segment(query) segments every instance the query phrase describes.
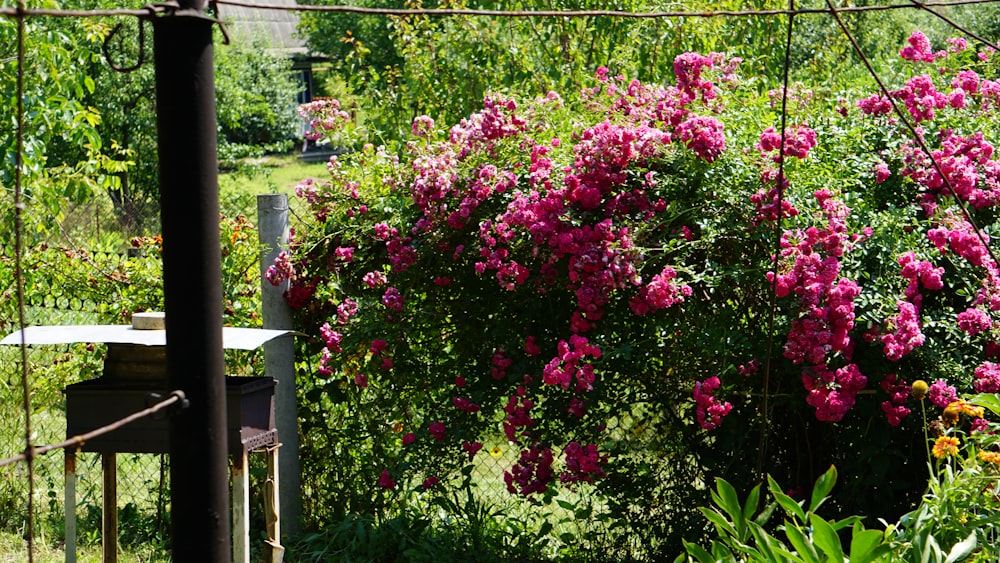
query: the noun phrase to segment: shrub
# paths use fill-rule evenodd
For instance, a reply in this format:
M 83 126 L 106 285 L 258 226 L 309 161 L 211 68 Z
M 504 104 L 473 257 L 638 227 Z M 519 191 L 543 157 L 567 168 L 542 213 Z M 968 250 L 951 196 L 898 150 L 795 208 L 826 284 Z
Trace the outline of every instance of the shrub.
M 444 486 L 488 444 L 506 440 L 521 452 L 504 474 L 503 488 L 532 502 L 551 503 L 558 486 L 597 493 L 607 503 L 612 537 L 641 537 L 645 550 L 669 550 L 696 525 L 678 514 L 697 504 L 710 474 L 749 484 L 766 471 L 798 488 L 831 463 L 844 468 L 845 486 L 829 507 L 835 514 L 876 513 L 893 519 L 911 508 L 924 477 L 920 426 L 910 416 L 909 381 L 927 379 L 936 408 L 944 408 L 958 392 L 994 381 L 982 359 L 992 349 L 996 261 L 977 233 L 993 230 L 997 166 L 987 139 L 996 105 L 990 58 L 957 39 L 935 50 L 915 33 L 901 52 L 913 74 L 886 97 L 863 92 L 832 97 L 797 86 L 785 93 L 792 112 L 784 137 L 777 126 L 783 90 L 761 95 L 740 83 L 738 59 L 689 53 L 676 58 L 674 85 L 656 86 L 598 71 L 592 85 L 573 97 L 550 93 L 528 101 L 488 94 L 483 108 L 444 132 L 427 116 L 416 118 L 405 154 L 398 157 L 372 146 L 329 162 L 330 179 L 305 182 L 297 188 L 314 216 L 268 274 L 275 280 L 292 279 L 288 300 L 318 337 L 311 351 L 314 372 L 304 383 L 304 466 L 325 473 L 306 495 L 312 506 L 369 513 L 393 504 L 401 491 L 434 476 Z M 336 132 L 344 116 L 335 101 L 309 105 L 317 135 Z M 917 123 L 940 171 L 909 136 L 908 121 Z

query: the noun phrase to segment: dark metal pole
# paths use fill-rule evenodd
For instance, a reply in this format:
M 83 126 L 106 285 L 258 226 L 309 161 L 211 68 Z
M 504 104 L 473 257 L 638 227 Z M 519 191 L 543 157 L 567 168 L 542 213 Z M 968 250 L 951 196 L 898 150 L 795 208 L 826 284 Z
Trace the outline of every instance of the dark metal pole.
M 222 302 L 215 103 L 212 33 L 213 22 L 204 15 L 204 3 L 199 0 L 181 0 L 178 12 L 153 19 L 156 75 L 158 137 L 168 378 L 173 389 L 183 390 L 190 405 L 171 419 L 170 443 L 172 559 L 179 562 L 225 563 L 230 560 L 231 538 L 228 504 L 228 477 L 226 427 L 226 399 L 222 337 Z

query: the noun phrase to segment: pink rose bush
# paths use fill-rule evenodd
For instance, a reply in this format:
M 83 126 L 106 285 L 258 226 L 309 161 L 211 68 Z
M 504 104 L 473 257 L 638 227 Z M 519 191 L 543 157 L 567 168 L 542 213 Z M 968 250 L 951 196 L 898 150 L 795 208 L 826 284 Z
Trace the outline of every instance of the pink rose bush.
M 1000 202 L 1000 165 L 981 126 L 999 110 L 1000 90 L 965 43 L 934 51 L 923 34 L 914 33 L 899 53 L 914 75 L 887 92 L 857 92 L 854 102 L 796 88 L 796 116 L 782 132 L 777 124 L 782 89 L 765 95 L 740 86 L 737 61 L 717 53 L 680 55 L 671 84 L 643 83 L 599 69 L 592 84 L 575 93 L 551 93 L 529 100 L 490 93 L 480 109 L 448 128 L 423 115 L 412 122 L 413 140 L 395 151 L 369 146 L 330 161 L 327 180 L 303 182 L 298 191 L 314 219 L 266 274 L 271 283 L 287 283 L 303 329 L 319 331 L 312 350 L 314 422 L 303 430 L 320 444 L 342 439 L 379 453 L 381 466 L 358 464 L 384 492 L 408 486 L 439 490 L 488 444 L 506 440 L 512 453 L 501 478 L 508 492 L 531 498 L 547 497 L 556 486 L 585 487 L 639 466 L 629 440 L 650 428 L 669 428 L 687 445 L 776 428 L 793 420 L 870 432 L 869 419 L 904 430 L 919 410 L 906 382 L 931 380 L 928 402 L 942 409 L 962 392 L 1000 389 L 1000 371 L 983 353 L 995 345 L 996 314 L 1000 309 L 1000 270 L 989 247 Z M 322 134 L 337 125 L 339 105 L 316 102 L 303 110 Z M 918 128 L 920 142 L 910 138 L 904 120 Z M 841 131 L 850 130 L 858 144 L 845 144 Z M 968 358 L 952 352 L 968 345 Z M 320 417 L 321 405 L 336 416 Z

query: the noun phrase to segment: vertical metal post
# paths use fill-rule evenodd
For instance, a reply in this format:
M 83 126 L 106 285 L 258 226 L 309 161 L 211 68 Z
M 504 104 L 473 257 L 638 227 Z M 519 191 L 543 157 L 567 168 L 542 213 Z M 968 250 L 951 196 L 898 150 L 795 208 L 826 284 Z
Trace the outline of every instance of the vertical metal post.
M 212 38 L 213 22 L 204 15 L 204 0 L 179 0 L 180 10 L 153 20 L 161 210 L 168 380 L 172 388 L 184 391 L 190 405 L 171 419 L 170 438 L 172 561 L 184 562 L 225 563 L 231 558 L 226 427 L 226 402 L 222 340 L 222 301 L 214 76 Z
M 275 390 L 275 425 L 282 445 L 277 454 L 281 473 L 278 514 L 282 520 L 282 527 L 285 534 L 297 534 L 301 515 L 301 472 L 299 460 L 297 404 L 294 361 L 295 349 L 292 337 L 273 339 L 263 345 L 266 374 L 278 381 Z M 257 200 L 259 242 L 262 246 L 260 261 L 263 328 L 289 330 L 293 328 L 291 309 L 283 295 L 290 285 L 287 281 L 276 287 L 265 280 L 264 274 L 281 251 L 288 248 L 290 233 L 288 196 L 284 194 L 260 194 Z
M 117 563 L 118 517 L 117 490 L 117 454 L 113 452 L 100 452 L 101 459 L 103 482 L 102 531 L 102 563 Z
M 76 465 L 76 452 L 67 448 L 64 452 L 64 470 L 65 484 L 64 499 L 65 521 L 65 563 L 76 563 L 77 516 L 76 511 L 76 486 L 77 482 Z

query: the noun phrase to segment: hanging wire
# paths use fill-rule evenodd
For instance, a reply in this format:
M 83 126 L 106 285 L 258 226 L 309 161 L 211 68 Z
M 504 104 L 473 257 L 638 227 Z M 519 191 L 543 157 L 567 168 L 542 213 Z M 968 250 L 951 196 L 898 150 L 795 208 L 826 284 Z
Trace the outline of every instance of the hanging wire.
M 32 448 L 32 455 L 36 457 L 55 450 L 71 448 L 79 448 L 89 441 L 112 432 L 140 419 L 153 415 L 175 404 L 184 409 L 189 405 L 185 395 L 181 390 L 174 390 L 168 394 L 166 398 L 147 408 L 136 412 L 99 428 L 79 435 L 73 436 L 59 443 Z M 0 468 L 27 459 L 26 454 L 22 453 L 0 461 Z
M 16 117 L 15 183 L 14 196 L 15 220 L 15 255 L 16 287 L 18 306 L 18 320 L 22 336 L 20 344 L 21 370 L 21 379 L 23 395 L 24 434 L 25 442 L 24 457 L 27 467 L 28 490 L 27 505 L 26 538 L 29 563 L 34 562 L 34 547 L 33 543 L 34 529 L 33 515 L 34 511 L 34 451 L 32 441 L 31 412 L 31 399 L 27 350 L 24 333 L 26 325 L 24 280 L 22 267 L 23 239 L 23 215 L 25 207 L 22 195 L 24 135 L 24 120 L 25 116 L 24 99 L 25 29 L 25 0 L 19 0 L 17 7 L 19 14 L 17 18 L 17 61 L 16 94 L 17 98 Z
M 873 66 L 840 16 L 840 9 L 833 7 L 831 0 L 826 0 L 832 15 L 845 36 L 851 44 L 854 51 L 858 54 L 869 73 L 878 85 L 881 93 L 890 103 L 900 122 L 904 124 L 916 144 L 928 158 L 932 166 L 942 181 L 948 193 L 951 193 L 964 218 L 973 228 L 978 239 L 989 255 L 994 264 L 1000 264 L 995 253 L 988 243 L 986 237 L 972 216 L 966 204 L 953 188 L 952 184 L 924 140 L 923 136 L 919 134 L 907 115 L 901 108 L 885 84 L 878 75 Z
M 460 8 L 442 8 L 434 9 L 412 8 L 372 8 L 356 6 L 334 5 L 317 5 L 299 4 L 290 6 L 284 5 L 268 5 L 238 0 L 216 0 L 217 4 L 264 10 L 299 12 L 331 12 L 391 16 L 482 16 L 505 17 L 590 17 L 647 18 L 687 18 L 765 16 L 790 16 L 806 14 L 821 14 L 830 13 L 831 9 L 817 8 L 804 9 L 744 10 L 672 11 L 636 12 L 606 10 L 491 10 Z M 902 8 L 916 8 L 913 3 L 869 6 L 851 6 L 837 9 L 846 12 L 862 12 L 892 10 Z M 940 7 L 994 3 L 998 0 L 959 0 L 951 2 L 942 0 L 922 3 L 921 7 Z
M 331 12 L 391 16 L 473 16 L 529 18 L 534 17 L 607 17 L 630 18 L 696 18 L 781 16 L 831 13 L 832 8 L 821 8 L 769 10 L 670 11 L 648 12 L 629 12 L 609 10 L 538 10 L 516 11 L 442 8 L 438 9 L 412 9 L 370 8 L 340 5 L 269 5 L 233 0 L 217 0 L 216 4 L 263 10 L 290 12 Z M 148 18 L 152 10 L 156 14 L 170 11 L 178 7 L 175 2 L 163 2 L 148 5 L 142 9 L 100 9 L 84 10 L 62 9 L 34 9 L 0 8 L 0 16 L 7 16 L 88 17 L 130 16 Z M 931 2 L 862 6 L 848 6 L 835 9 L 844 13 L 883 11 L 901 9 L 920 9 L 990 4 L 996 3 L 1000 0 L 940 0 Z
M 966 35 L 986 45 L 997 48 L 996 44 L 971 31 L 955 22 L 951 19 L 943 14 L 931 8 L 929 4 L 915 0 L 911 0 L 913 4 L 918 8 L 928 12 Z
M 777 277 L 777 266 L 781 248 L 780 244 L 782 232 L 782 214 L 785 177 L 784 173 L 786 133 L 791 50 L 792 45 L 795 11 L 794 0 L 789 0 L 789 10 L 784 59 L 783 64 L 779 150 L 778 155 L 778 171 L 776 181 L 776 201 L 777 213 L 774 227 L 775 237 L 773 261 L 774 272 Z M 774 344 L 777 302 L 777 285 L 775 281 L 769 294 L 769 304 L 767 338 L 767 348 L 764 371 L 764 384 L 761 411 L 761 431 L 756 469 L 763 479 L 770 422 L 769 410 L 770 382 Z

